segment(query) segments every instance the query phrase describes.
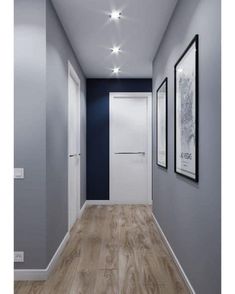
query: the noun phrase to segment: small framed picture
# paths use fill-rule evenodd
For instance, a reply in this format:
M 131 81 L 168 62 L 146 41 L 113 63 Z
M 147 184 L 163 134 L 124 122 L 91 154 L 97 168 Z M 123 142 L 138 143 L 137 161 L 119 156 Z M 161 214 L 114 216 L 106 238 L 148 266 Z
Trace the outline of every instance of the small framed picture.
M 190 43 L 175 65 L 174 72 L 175 85 L 174 89 L 175 107 L 175 127 L 174 131 L 175 133 L 174 141 L 175 153 L 175 172 L 196 182 L 198 182 L 198 47 L 199 39 L 197 34 Z
M 162 167 L 167 168 L 167 108 L 168 90 L 167 92 L 168 85 L 168 81 L 166 77 L 157 90 L 156 100 L 157 112 L 157 160 L 157 164 Z

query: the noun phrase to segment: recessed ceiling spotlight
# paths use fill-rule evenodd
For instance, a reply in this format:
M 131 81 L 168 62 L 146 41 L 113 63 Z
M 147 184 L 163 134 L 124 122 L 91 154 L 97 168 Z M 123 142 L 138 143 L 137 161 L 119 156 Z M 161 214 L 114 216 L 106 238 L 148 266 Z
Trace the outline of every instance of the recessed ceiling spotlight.
M 120 52 L 120 47 L 116 46 L 112 47 L 114 48 L 111 48 L 112 53 L 118 55 Z
M 121 12 L 116 10 L 113 10 L 110 15 L 111 20 L 115 20 L 116 21 L 120 19 L 121 17 Z
M 112 71 L 114 74 L 118 74 L 120 72 L 120 68 L 118 67 L 116 67 L 112 69 Z

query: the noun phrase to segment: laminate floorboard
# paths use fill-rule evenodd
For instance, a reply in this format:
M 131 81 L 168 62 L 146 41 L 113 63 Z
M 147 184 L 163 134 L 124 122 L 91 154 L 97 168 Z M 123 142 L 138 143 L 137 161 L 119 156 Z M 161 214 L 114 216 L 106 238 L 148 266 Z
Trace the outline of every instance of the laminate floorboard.
M 15 294 L 185 294 L 189 293 L 183 279 L 179 273 L 176 266 L 162 240 L 151 213 L 151 207 L 146 205 L 91 205 L 86 207 L 82 217 L 76 223 L 72 228 L 70 238 L 60 257 L 56 267 L 49 277 L 47 281 L 37 282 L 28 281 L 24 282 L 15 282 Z

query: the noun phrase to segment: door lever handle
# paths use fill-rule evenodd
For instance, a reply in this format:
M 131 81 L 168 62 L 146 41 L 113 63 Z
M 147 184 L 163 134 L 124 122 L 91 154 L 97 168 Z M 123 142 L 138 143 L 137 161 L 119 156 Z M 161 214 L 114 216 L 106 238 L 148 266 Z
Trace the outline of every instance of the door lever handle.
M 117 152 L 114 154 L 121 154 L 125 155 L 128 154 L 126 155 L 131 154 L 140 154 L 145 155 L 145 152 Z
M 69 156 L 70 158 L 78 156 L 82 155 L 80 154 L 82 153 L 79 153 L 75 154 L 70 154 Z

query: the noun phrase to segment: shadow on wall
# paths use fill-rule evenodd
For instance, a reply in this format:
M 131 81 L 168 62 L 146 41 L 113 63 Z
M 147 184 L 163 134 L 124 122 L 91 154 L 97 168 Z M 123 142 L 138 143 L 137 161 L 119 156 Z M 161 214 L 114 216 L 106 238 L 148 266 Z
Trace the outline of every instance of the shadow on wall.
M 161 67 L 157 69 L 159 73 L 164 72 L 163 68 L 164 69 L 165 69 L 167 64 L 171 63 L 173 60 L 173 64 L 175 64 L 176 60 L 175 59 L 176 52 L 181 52 L 181 53 L 178 57 L 183 53 L 182 48 L 182 44 L 186 49 L 185 42 L 185 36 L 188 35 L 188 31 L 191 30 L 187 23 L 193 22 L 197 8 L 201 1 L 202 0 L 193 0 L 195 1 L 190 1 L 190 5 L 191 4 L 189 8 L 187 6 L 187 11 L 184 16 L 185 17 L 178 20 L 177 20 L 181 29 L 181 34 L 177 34 L 174 39 L 174 45 L 168 57 L 163 60 L 162 59 Z M 162 48 L 170 46 L 171 40 L 170 40 L 166 38 L 166 34 L 164 34 L 164 36 L 162 40 L 154 58 L 153 63 L 154 63 L 157 58 L 160 51 L 164 49 Z M 171 20 L 170 21 L 166 30 L 166 33 L 171 23 Z M 176 11 L 179 4 L 179 2 L 176 6 L 175 11 Z M 192 38 L 188 40 L 188 44 L 190 42 L 193 37 L 192 35 Z M 175 16 L 174 15 L 175 12 L 174 12 L 171 19 Z M 181 0 L 179 0 L 180 3 Z M 195 34 L 197 33 L 196 31 Z M 199 43 L 200 45 L 200 40 Z M 162 79 L 164 78 L 163 76 Z

